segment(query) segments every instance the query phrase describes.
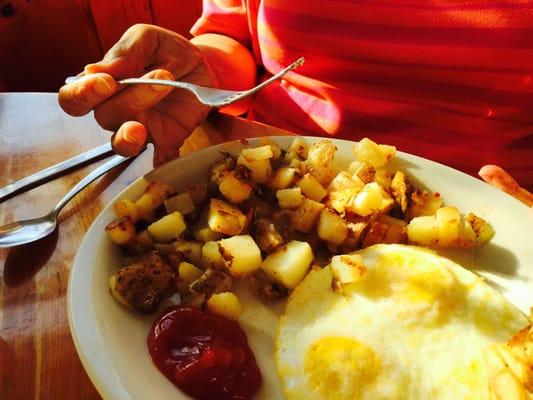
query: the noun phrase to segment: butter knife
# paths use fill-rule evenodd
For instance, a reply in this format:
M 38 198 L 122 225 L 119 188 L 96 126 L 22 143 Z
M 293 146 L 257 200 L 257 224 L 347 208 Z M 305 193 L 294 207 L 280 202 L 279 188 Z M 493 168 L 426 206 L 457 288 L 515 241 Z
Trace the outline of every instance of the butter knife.
M 19 180 L 11 183 L 0 189 L 0 202 L 1 202 L 17 194 L 34 188 L 53 179 L 70 170 L 101 158 L 107 157 L 113 154 L 113 151 L 110 143 L 107 143 L 90 150 L 42 170 Z

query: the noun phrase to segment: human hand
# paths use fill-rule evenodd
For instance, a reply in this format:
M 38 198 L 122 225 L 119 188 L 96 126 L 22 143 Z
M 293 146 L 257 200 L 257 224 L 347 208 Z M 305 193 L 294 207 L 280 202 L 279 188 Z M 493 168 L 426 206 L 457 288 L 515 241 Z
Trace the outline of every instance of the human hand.
M 201 104 L 191 92 L 158 85 L 136 85 L 122 88 L 116 80 L 131 77 L 140 77 L 166 79 L 176 79 L 210 87 L 216 86 L 216 79 L 205 62 L 201 52 L 185 38 L 171 31 L 151 25 L 139 24 L 128 29 L 117 43 L 107 52 L 102 61 L 86 66 L 82 74 L 83 78 L 73 83 L 65 85 L 59 90 L 59 104 L 69 115 L 80 116 L 94 110 L 95 119 L 105 129 L 113 131 L 112 146 L 117 153 L 127 156 L 139 154 L 148 139 L 155 145 L 154 165 L 158 165 L 178 156 L 179 148 L 188 135 L 203 121 L 210 109 Z
M 484 181 L 500 189 L 521 201 L 529 207 L 533 207 L 533 194 L 524 188 L 520 187 L 520 185 L 504 170 L 502 168 L 495 165 L 484 165 L 478 173 Z

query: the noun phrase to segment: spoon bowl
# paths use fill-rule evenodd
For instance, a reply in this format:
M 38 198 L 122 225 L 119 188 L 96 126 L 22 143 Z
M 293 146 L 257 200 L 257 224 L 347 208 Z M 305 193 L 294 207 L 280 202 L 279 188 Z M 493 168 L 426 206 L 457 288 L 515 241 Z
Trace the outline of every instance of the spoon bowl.
M 57 219 L 55 214 L 51 213 L 42 217 L 14 222 L 0 227 L 0 247 L 10 247 L 29 243 L 46 236 L 53 232 L 57 225 Z
M 99 177 L 105 173 L 126 161 L 130 158 L 115 155 L 107 162 L 95 169 L 76 184 L 58 203 L 50 213 L 42 217 L 18 221 L 13 222 L 0 227 L 0 248 L 11 247 L 33 242 L 46 236 L 53 232 L 57 225 L 57 218 L 60 211 L 74 196 Z

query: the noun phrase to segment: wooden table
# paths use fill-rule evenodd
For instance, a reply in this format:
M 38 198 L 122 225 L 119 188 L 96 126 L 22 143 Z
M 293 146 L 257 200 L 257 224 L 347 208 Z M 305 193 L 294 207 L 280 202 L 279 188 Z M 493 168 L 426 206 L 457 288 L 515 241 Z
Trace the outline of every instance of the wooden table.
M 0 399 L 99 399 L 100 397 L 84 371 L 73 344 L 68 325 L 66 295 L 69 273 L 78 248 L 89 226 L 104 206 L 126 186 L 139 176 L 150 170 L 152 153 L 150 149 L 126 167 L 120 167 L 98 180 L 73 199 L 60 214 L 60 224 L 57 232 L 44 240 L 10 249 L 0 249 Z M 74 118 L 64 114 L 57 104 L 56 93 L 5 93 L 0 95 L 0 187 L 103 143 L 109 139 L 110 133 L 101 129 L 90 115 L 80 118 Z M 16 220 L 45 215 L 74 184 L 103 161 L 99 161 L 41 186 L 0 203 L 0 226 Z M 261 136 L 289 133 L 271 127 L 214 113 L 205 124 L 193 133 L 181 150 L 185 153 L 212 144 L 244 137 Z

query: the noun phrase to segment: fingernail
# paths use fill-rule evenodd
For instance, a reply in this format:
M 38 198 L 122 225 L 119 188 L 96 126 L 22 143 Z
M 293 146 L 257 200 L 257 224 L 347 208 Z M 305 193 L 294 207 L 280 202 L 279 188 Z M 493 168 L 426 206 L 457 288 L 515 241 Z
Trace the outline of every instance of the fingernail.
M 129 143 L 131 143 L 137 145 L 142 145 L 142 138 L 138 135 L 134 133 L 136 131 L 126 131 L 123 136 L 124 140 Z
M 99 95 L 102 96 L 106 96 L 112 93 L 113 88 L 112 87 L 107 81 L 106 79 L 97 79 L 93 86 L 93 90 Z

